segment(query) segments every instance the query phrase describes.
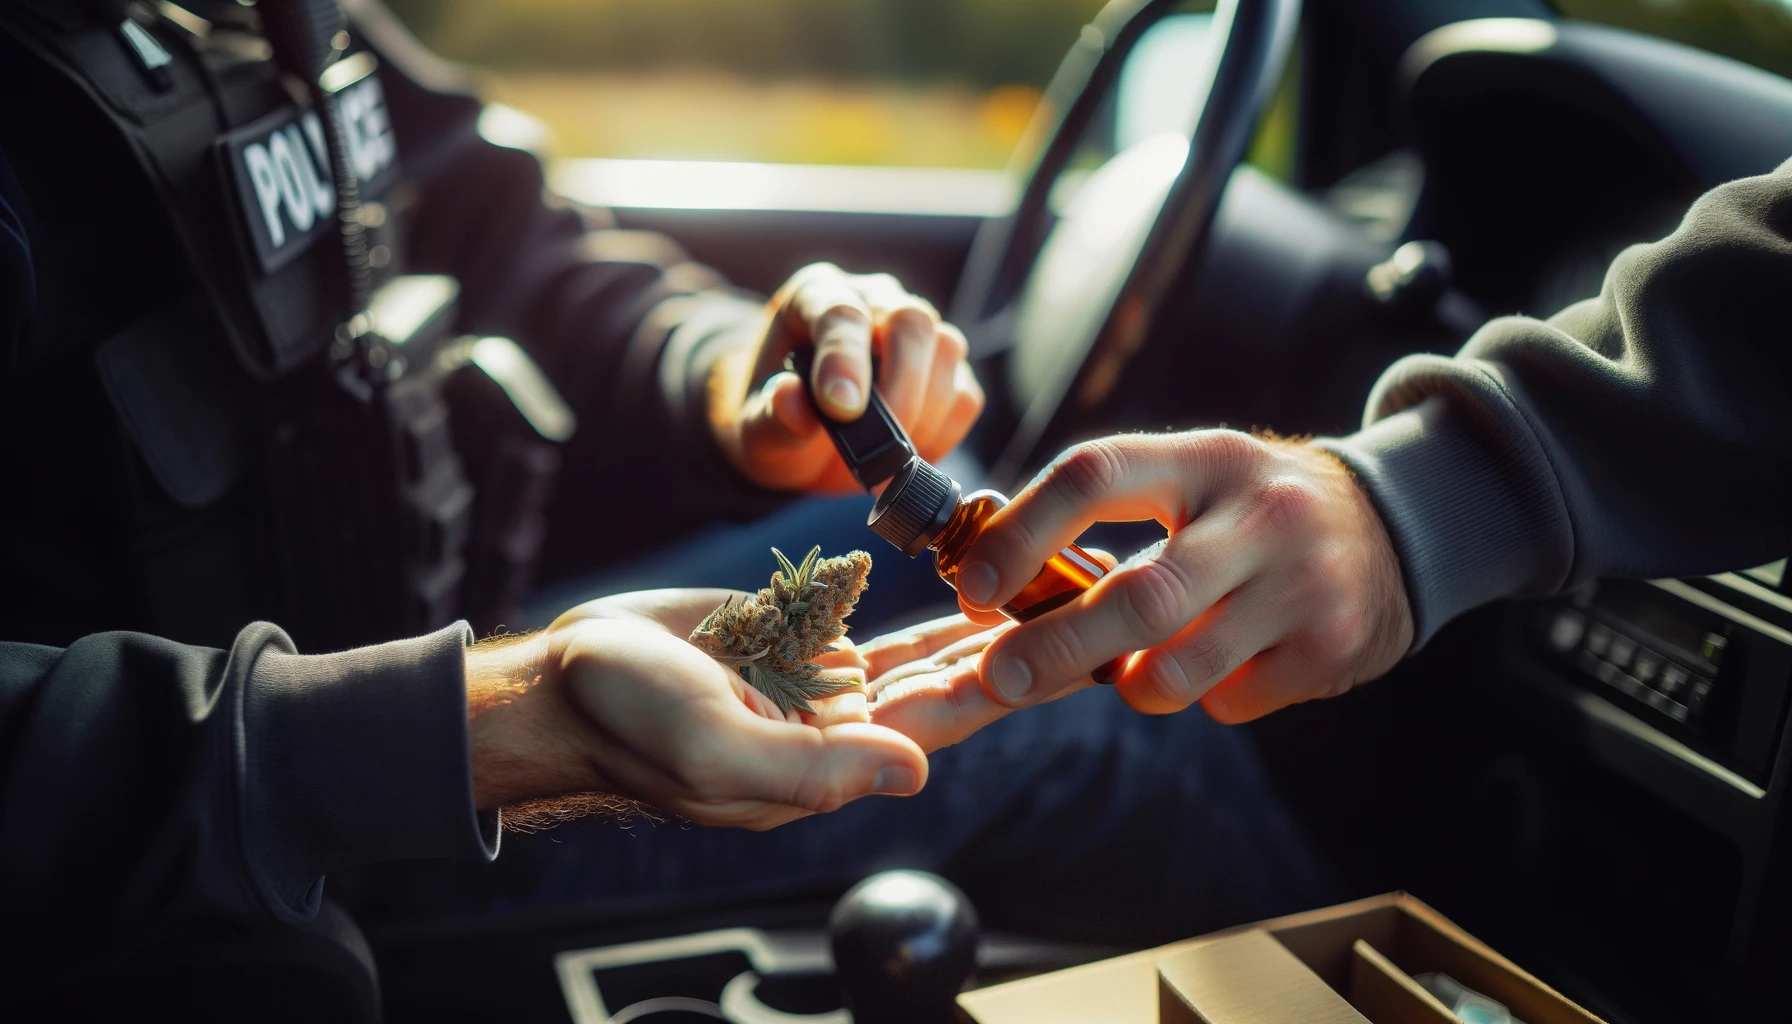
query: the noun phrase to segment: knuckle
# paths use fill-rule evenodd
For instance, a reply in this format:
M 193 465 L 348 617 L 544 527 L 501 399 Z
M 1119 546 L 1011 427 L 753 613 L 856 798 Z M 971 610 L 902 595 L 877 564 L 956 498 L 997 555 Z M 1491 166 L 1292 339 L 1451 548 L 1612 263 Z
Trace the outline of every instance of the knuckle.
M 1179 648 L 1178 659 L 1185 667 L 1192 680 L 1204 690 L 1229 674 L 1236 666 L 1233 649 L 1219 637 L 1210 632 L 1203 632 L 1192 637 Z
M 948 324 L 941 324 L 937 331 L 938 354 L 953 363 L 963 362 L 968 358 L 969 352 L 968 340 L 955 328 Z
M 1182 588 L 1185 602 L 1192 603 L 1197 581 L 1219 577 L 1226 572 L 1236 555 L 1229 547 L 1205 541 L 1197 536 L 1185 534 L 1167 537 L 1135 558 L 1130 564 L 1158 563 L 1161 571 L 1176 573 L 1176 585 Z M 1177 626 L 1184 625 L 1205 609 L 1185 605 L 1183 622 Z
M 820 312 L 815 321 L 815 329 L 819 344 L 838 343 L 846 341 L 833 334 L 833 328 L 841 326 L 864 326 L 870 323 L 865 311 L 855 305 L 842 301 L 833 303 Z
M 1171 563 L 1158 559 L 1148 559 L 1129 569 L 1117 582 L 1122 614 L 1135 624 L 1154 641 L 1167 638 L 1187 624 L 1190 588 L 1181 571 Z
M 1368 615 L 1360 606 L 1350 602 L 1339 602 L 1319 618 L 1312 630 L 1312 644 L 1316 651 L 1332 661 L 1345 662 L 1353 660 L 1365 648 L 1368 631 Z
M 1246 521 L 1256 528 L 1279 536 L 1297 531 L 1304 532 L 1304 528 L 1315 516 L 1323 499 L 1315 486 L 1309 482 L 1295 478 L 1279 477 L 1264 482 L 1250 501 Z
M 1143 691 L 1165 705 L 1177 708 L 1187 707 L 1195 698 L 1194 684 L 1176 657 L 1156 657 L 1147 662 L 1139 682 Z
M 848 775 L 838 770 L 838 766 L 828 758 L 818 758 L 809 765 L 793 804 L 799 807 L 819 813 L 830 813 L 849 803 L 853 797 L 847 786 Z
M 945 699 L 947 712 L 946 721 L 955 722 L 963 722 L 970 721 L 984 713 L 989 706 L 989 699 L 982 689 L 974 684 L 970 686 L 952 686 L 948 688 Z
M 1018 588 L 1019 584 L 1030 578 L 1050 554 L 1031 519 L 1031 510 L 1024 506 L 1009 514 L 998 514 L 975 540 L 973 548 L 978 557 L 995 565 L 1004 581 Z
M 1084 670 L 1085 648 L 1075 630 L 1056 623 L 1041 621 L 1036 624 L 1030 660 L 1048 674 L 1055 676 L 1074 675 Z
M 1322 543 L 1316 546 L 1318 550 L 1311 552 L 1306 564 L 1309 566 L 1309 574 L 1316 583 L 1334 591 L 1339 590 L 1354 569 L 1349 553 L 1342 545 L 1335 543 Z
M 1115 445 L 1106 441 L 1092 441 L 1078 444 L 1054 465 L 1047 478 L 1046 485 L 1065 494 L 1074 503 L 1092 502 L 1108 494 L 1116 487 L 1125 470 L 1125 457 Z
M 931 338 L 929 333 L 933 327 L 933 318 L 930 311 L 917 304 L 907 304 L 889 311 L 887 321 L 891 328 L 901 337 L 917 345 L 926 345 Z
M 791 304 L 801 305 L 808 299 L 806 294 L 810 289 L 823 286 L 839 276 L 839 269 L 831 263 L 819 262 L 809 264 L 804 266 L 791 275 L 781 292 Z
M 1241 431 L 1223 429 L 1197 431 L 1187 435 L 1190 453 L 1213 469 L 1222 471 L 1246 469 L 1260 464 L 1268 456 L 1268 449 L 1262 442 Z
M 790 802 L 795 806 L 818 813 L 829 813 L 842 807 L 847 801 L 839 780 L 832 780 L 819 782 L 806 778 Z

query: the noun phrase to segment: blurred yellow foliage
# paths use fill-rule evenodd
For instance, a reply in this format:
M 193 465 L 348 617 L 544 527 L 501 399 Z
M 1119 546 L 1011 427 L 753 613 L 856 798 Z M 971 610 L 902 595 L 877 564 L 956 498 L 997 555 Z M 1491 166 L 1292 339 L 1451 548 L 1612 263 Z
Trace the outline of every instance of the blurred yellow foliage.
M 996 88 L 985 95 L 980 104 L 979 116 L 986 134 L 1010 151 L 1022 138 L 1042 98 L 1041 90 L 1028 85 L 1008 85 Z
M 388 0 L 431 49 L 481 70 L 491 97 L 539 118 L 551 130 L 557 155 L 1001 168 L 1022 136 L 1050 73 L 1103 0 Z
M 486 92 L 491 98 L 530 114 L 548 126 L 555 156 L 740 160 L 774 162 L 914 166 L 1003 167 L 1026 125 L 1040 94 L 1030 86 L 1002 87 L 985 94 L 967 86 L 757 80 L 717 73 L 671 71 L 639 74 L 553 72 L 488 74 Z

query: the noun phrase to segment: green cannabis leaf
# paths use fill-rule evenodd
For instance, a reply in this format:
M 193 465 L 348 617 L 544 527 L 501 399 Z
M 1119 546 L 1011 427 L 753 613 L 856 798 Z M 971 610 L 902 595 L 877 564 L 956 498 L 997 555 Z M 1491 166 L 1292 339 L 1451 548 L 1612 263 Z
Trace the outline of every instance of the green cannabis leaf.
M 703 620 L 689 638 L 691 643 L 733 669 L 785 713 L 792 709 L 814 713 L 809 701 L 829 696 L 850 685 L 824 677 L 813 659 L 828 650 L 846 631 L 845 621 L 865 588 L 871 565 L 870 554 L 855 550 L 844 556 L 822 559 L 818 545 L 797 565 L 776 548 L 771 550 L 779 565 L 768 586 L 752 596 L 730 598 Z

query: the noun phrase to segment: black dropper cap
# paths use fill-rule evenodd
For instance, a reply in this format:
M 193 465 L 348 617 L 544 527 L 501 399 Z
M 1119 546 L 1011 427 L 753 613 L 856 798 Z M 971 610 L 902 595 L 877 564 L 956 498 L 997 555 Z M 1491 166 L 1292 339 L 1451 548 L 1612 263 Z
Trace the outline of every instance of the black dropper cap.
M 786 369 L 799 375 L 816 413 L 855 479 L 867 490 L 890 481 L 874 506 L 867 525 L 910 557 L 920 554 L 949 519 L 961 493 L 959 484 L 920 458 L 905 432 L 873 387 L 863 416 L 850 423 L 841 423 L 822 412 L 814 400 L 811 373 L 814 355 L 810 348 L 792 352 L 786 359 Z
M 826 429 L 854 478 L 867 491 L 896 475 L 916 453 L 911 440 L 873 387 L 870 392 L 864 413 L 852 422 L 842 423 L 823 412 L 815 401 L 812 386 L 813 349 L 799 349 L 786 357 L 786 369 L 799 375 L 818 417 Z
M 924 550 L 951 518 L 961 496 L 961 488 L 956 482 L 916 455 L 911 458 L 895 476 L 874 504 L 868 523 L 872 530 L 911 557 Z

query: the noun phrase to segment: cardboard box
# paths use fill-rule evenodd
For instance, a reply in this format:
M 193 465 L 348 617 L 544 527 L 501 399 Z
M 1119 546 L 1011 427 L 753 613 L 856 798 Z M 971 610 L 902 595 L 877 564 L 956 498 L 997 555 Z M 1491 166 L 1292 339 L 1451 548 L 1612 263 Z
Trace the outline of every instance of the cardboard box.
M 1195 946 L 1157 962 L 1159 1024 L 1233 1024 L 1237 1022 L 1301 1022 L 1305 1024 L 1370 1024 L 1347 1000 L 1306 967 L 1290 951 L 1267 932 L 1259 930 L 1232 935 Z
M 1451 1024 L 1456 1017 L 1411 978 L 1434 970 L 1504 1004 L 1526 1024 L 1598 1024 L 1602 1022 L 1409 895 L 1396 893 L 1247 926 L 1108 960 L 961 994 L 960 1017 L 975 1024 Z

